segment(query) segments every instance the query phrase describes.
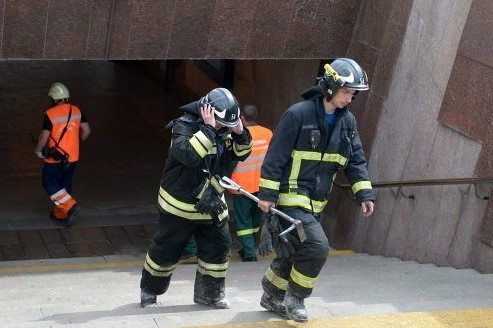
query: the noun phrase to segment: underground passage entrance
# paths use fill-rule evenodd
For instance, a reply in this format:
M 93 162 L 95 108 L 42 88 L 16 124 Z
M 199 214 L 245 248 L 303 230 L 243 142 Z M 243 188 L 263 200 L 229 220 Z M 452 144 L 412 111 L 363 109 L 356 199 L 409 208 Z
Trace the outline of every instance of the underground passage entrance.
M 80 205 L 81 210 L 78 215 L 78 224 L 87 225 L 136 224 L 155 221 L 155 206 L 160 176 L 167 154 L 170 132 L 164 128 L 169 121 L 181 114 L 177 106 L 196 99 L 197 95 L 186 88 L 176 87 L 175 82 L 181 79 L 172 68 L 179 66 L 179 62 L 170 63 L 142 61 L 0 61 L 0 127 L 0 147 L 3 164 L 0 169 L 0 197 L 2 205 L 0 215 L 0 230 L 10 230 L 50 227 L 49 213 L 52 208 L 50 200 L 41 185 L 42 162 L 33 153 L 37 138 L 41 130 L 43 113 L 52 103 L 47 95 L 50 85 L 55 82 L 63 82 L 69 89 L 72 103 L 79 106 L 88 119 L 92 132 L 89 138 L 81 146 L 81 157 L 75 173 L 73 193 Z

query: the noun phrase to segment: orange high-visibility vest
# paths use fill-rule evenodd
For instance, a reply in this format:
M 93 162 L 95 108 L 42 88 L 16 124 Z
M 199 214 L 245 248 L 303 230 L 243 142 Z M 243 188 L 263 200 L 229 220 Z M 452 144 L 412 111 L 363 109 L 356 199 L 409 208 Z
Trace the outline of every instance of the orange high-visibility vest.
M 231 179 L 237 183 L 245 190 L 251 193 L 255 193 L 259 191 L 259 184 L 262 164 L 272 137 L 272 132 L 270 129 L 257 125 L 247 127 L 252 136 L 253 147 L 250 156 L 244 161 L 238 163 L 232 174 Z
M 62 132 L 67 124 L 70 106 L 72 107 L 70 119 L 68 123 L 67 130 L 59 143 L 59 147 L 69 154 L 68 162 L 74 162 L 79 160 L 79 133 L 81 118 L 81 112 L 79 108 L 73 104 L 63 103 L 55 106 L 47 110 L 45 113 L 49 118 L 52 124 L 51 136 L 48 141 L 48 147 L 52 147 L 55 146 L 55 141 L 59 141 Z M 59 162 L 51 158 L 45 158 L 44 161 L 48 163 L 56 163 Z

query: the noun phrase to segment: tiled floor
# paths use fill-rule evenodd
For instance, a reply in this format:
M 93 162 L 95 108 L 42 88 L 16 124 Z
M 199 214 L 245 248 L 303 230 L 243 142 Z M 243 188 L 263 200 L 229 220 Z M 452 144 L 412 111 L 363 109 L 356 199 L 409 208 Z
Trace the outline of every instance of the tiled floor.
M 151 241 L 156 228 L 156 224 L 147 224 L 143 225 L 110 226 L 96 227 L 77 227 L 46 229 L 20 230 L 10 230 L 0 231 L 0 261 L 43 259 L 79 257 L 87 257 L 109 255 L 119 255 L 145 253 Z

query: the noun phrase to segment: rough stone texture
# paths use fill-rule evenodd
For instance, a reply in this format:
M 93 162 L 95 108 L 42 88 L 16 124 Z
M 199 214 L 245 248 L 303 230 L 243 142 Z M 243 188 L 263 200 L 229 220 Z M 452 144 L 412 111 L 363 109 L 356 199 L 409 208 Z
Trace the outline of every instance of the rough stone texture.
M 173 14 L 174 18 L 169 43 L 168 58 L 202 58 L 206 57 L 207 44 L 212 26 L 215 24 L 212 19 L 214 12 L 214 8 L 215 2 L 208 0 L 192 0 L 187 2 L 177 1 Z
M 107 48 L 109 35 L 108 32 L 108 28 L 111 18 L 111 12 L 112 5 L 110 0 L 104 0 L 102 1 L 93 1 L 91 9 L 91 14 L 88 32 L 86 48 L 84 53 L 86 58 L 90 59 L 103 58 L 107 58 Z
M 493 7 L 490 1 L 480 0 L 474 0 L 471 6 L 457 54 L 451 77 L 445 93 L 439 117 L 439 121 L 458 132 L 482 143 L 481 151 L 474 174 L 478 176 L 491 176 L 493 169 L 493 115 L 491 115 L 493 106 L 493 92 L 491 88 L 493 81 L 493 41 L 489 38 L 484 36 L 491 34 Z M 482 221 L 479 225 L 480 233 L 480 240 L 486 244 L 478 244 L 478 249 L 484 256 L 486 252 L 486 245 L 493 246 L 493 218 L 490 214 L 493 206 L 490 200 L 487 205 L 488 211 L 484 212 Z M 482 188 L 483 194 L 490 194 L 493 190 L 491 184 Z M 484 270 L 485 264 L 476 258 L 476 263 Z
M 493 38 L 489 37 L 491 34 L 491 28 L 493 13 L 493 7 L 489 0 L 474 0 L 470 8 L 468 19 L 465 26 L 460 46 L 458 52 L 465 57 L 473 59 L 489 67 L 493 67 Z
M 81 57 L 82 54 L 85 57 L 91 19 L 91 0 L 77 1 L 49 1 L 48 14 L 46 21 L 46 31 L 44 49 L 44 58 L 49 59 L 76 59 Z
M 456 50 L 462 48 L 461 37 L 468 16 L 469 2 L 452 3 L 445 1 L 414 1 L 410 10 L 410 17 L 405 26 L 405 36 L 387 36 L 389 40 L 404 40 L 403 44 L 391 50 L 390 62 L 384 62 L 386 56 L 378 49 L 378 61 L 372 75 L 376 82 L 365 106 L 381 100 L 381 111 L 369 160 L 369 168 L 374 181 L 471 177 L 476 175 L 477 168 L 482 166 L 481 155 L 492 148 L 478 142 L 491 143 L 482 138 L 491 125 L 491 90 L 486 90 L 492 83 L 489 68 L 478 62 L 479 58 L 466 59 Z M 452 265 L 458 267 L 476 267 L 484 271 L 491 271 L 490 252 L 486 246 L 486 233 L 482 233 L 485 243 L 479 242 L 478 230 L 488 231 L 489 225 L 483 221 L 488 203 L 477 198 L 474 186 L 460 185 L 456 186 L 443 186 L 388 188 L 376 191 L 376 212 L 371 220 L 362 220 L 357 206 L 336 194 L 328 211 L 334 210 L 338 219 L 333 242 L 373 254 L 380 254 L 442 265 Z M 365 36 L 375 44 L 375 38 L 360 32 L 355 34 L 355 39 Z M 358 31 L 364 31 L 365 21 L 359 19 Z M 373 5 L 363 2 L 364 10 L 371 11 Z M 466 28 L 474 26 L 471 22 L 469 18 Z M 486 5 L 485 1 L 479 1 L 479 7 Z M 414 200 L 404 196 L 414 194 Z M 487 20 L 481 23 L 491 25 Z M 344 233 L 344 239 L 337 233 Z M 390 64 L 395 57 L 395 65 Z
M 46 20 L 49 0 L 42 1 L 20 0 L 18 1 L 4 1 L 1 6 L 3 21 L 2 28 L 3 34 L 1 47 L 2 51 L 1 56 L 2 59 L 16 58 L 44 58 L 44 43 L 46 31 Z
M 35 1 L 22 0 L 9 1 L 1 0 L 0 13 L 3 20 L 0 27 L 3 31 L 0 57 L 6 59 L 143 59 L 206 58 L 319 58 L 345 54 L 359 9 L 361 0 L 353 0 L 340 2 L 313 0 L 272 1 L 254 0 L 241 1 L 235 0 L 143 1 L 90 0 L 78 1 L 47 0 Z
M 145 59 L 166 58 L 170 44 L 170 33 L 174 17 L 173 12 L 175 2 L 169 1 L 151 1 L 149 2 L 136 2 L 131 23 L 131 29 L 129 35 L 129 42 L 126 56 L 129 58 L 140 58 Z
M 237 0 L 146 1 L 86 0 L 0 1 L 0 59 L 113 59 L 236 58 L 235 89 L 241 103 L 254 102 L 259 106 L 261 120 L 273 129 L 288 105 L 299 100 L 299 92 L 310 86 L 323 58 L 345 55 L 355 58 L 369 73 L 371 90 L 358 96 L 350 108 L 357 117 L 373 181 L 462 177 L 491 175 L 493 168 L 493 125 L 492 114 L 493 53 L 491 37 L 493 4 L 486 0 L 447 1 L 405 0 L 401 1 L 379 0 L 324 1 L 316 0 L 241 1 Z M 325 226 L 330 228 L 333 246 L 353 248 L 360 251 L 459 267 L 470 266 L 493 273 L 493 202 L 476 199 L 474 186 L 464 185 L 376 189 L 376 214 L 371 220 L 362 220 L 356 203 L 336 188 L 326 213 Z M 54 69 L 42 61 L 31 66 L 4 60 L 10 79 L 3 87 L 0 102 L 4 134 L 0 140 L 0 148 L 14 151 L 3 156 L 12 167 L 0 170 L 12 178 L 33 175 L 39 167 L 25 159 L 31 152 L 33 139 L 32 130 L 38 131 L 40 119 L 27 111 L 17 111 L 21 100 L 36 106 L 40 113 L 46 105 L 46 90 L 58 69 L 63 70 L 63 77 L 78 84 L 73 99 L 87 109 L 96 131 L 104 131 L 111 114 L 94 109 L 125 80 L 132 77 L 130 62 L 107 62 L 129 68 L 124 75 L 116 66 L 107 73 L 105 65 L 85 70 L 73 69 L 72 63 L 57 61 Z M 126 86 L 128 92 L 106 103 L 112 108 L 130 107 L 119 122 L 138 134 L 133 142 L 148 145 L 152 129 L 141 131 L 133 115 L 140 115 L 155 128 L 162 114 L 173 115 L 171 106 L 145 104 L 129 95 L 136 88 Z M 87 155 L 87 162 L 96 163 L 106 148 L 119 154 L 109 157 L 109 165 L 122 175 L 125 167 L 140 167 L 140 163 L 122 156 L 128 150 L 119 143 L 118 134 L 127 130 L 105 134 L 101 147 L 87 144 L 95 150 Z M 190 61 L 177 70 L 167 70 L 166 74 L 179 73 L 185 92 L 175 95 L 182 100 L 201 93 L 215 84 Z M 160 88 L 155 86 L 138 92 L 140 97 L 158 98 Z M 113 187 L 125 188 L 123 181 L 109 179 Z M 481 194 L 492 193 L 492 185 L 480 186 Z M 30 180 L 26 184 L 37 196 L 41 193 Z M 107 193 L 95 190 L 90 197 L 105 198 Z M 26 198 L 31 195 L 25 190 L 18 198 Z M 12 142 L 10 132 L 16 132 L 16 142 Z M 257 61 L 239 60 L 248 58 L 265 59 Z M 405 198 L 414 193 L 415 199 Z M 18 77 L 33 76 L 31 80 Z
M 370 83 L 370 91 L 358 96 L 357 100 L 350 106 L 358 121 L 362 141 L 368 154 L 370 154 L 375 136 L 377 124 L 382 112 L 383 102 L 390 86 L 396 65 L 389 63 L 396 63 L 403 41 L 412 1 L 402 1 L 397 4 L 391 1 L 363 1 L 355 27 L 354 35 L 351 40 L 349 51 L 350 56 L 357 59 L 360 64 L 364 67 L 368 75 Z
M 207 47 L 206 51 L 208 55 L 213 58 L 244 58 L 246 55 L 246 49 L 250 46 L 248 42 L 251 34 L 257 27 L 253 23 L 255 8 L 249 1 L 237 0 L 217 0 L 214 15 L 212 19 L 214 23 L 211 29 L 210 39 L 207 42 Z M 243 14 L 238 15 L 239 11 Z

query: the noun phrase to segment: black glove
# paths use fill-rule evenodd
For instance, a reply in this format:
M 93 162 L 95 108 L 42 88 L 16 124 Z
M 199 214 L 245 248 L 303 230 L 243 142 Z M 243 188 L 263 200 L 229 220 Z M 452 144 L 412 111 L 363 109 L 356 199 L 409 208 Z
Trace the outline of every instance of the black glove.
M 260 239 L 258 247 L 258 251 L 260 256 L 266 256 L 270 254 L 273 250 L 271 233 L 270 232 L 268 228 L 268 226 L 269 214 L 265 214 L 264 217 L 265 217 L 262 226 L 260 235 Z
M 270 214 L 266 222 L 267 228 L 271 235 L 272 239 L 272 246 L 275 252 L 278 257 L 288 258 L 296 254 L 296 249 L 299 244 L 299 240 L 295 236 L 290 233 L 283 236 L 278 235 L 282 232 L 279 219 L 275 214 Z
M 199 213 L 204 214 L 209 214 L 213 217 L 217 217 L 227 209 L 226 205 L 219 196 L 213 187 L 210 186 L 206 188 L 198 202 L 195 204 L 195 208 Z

